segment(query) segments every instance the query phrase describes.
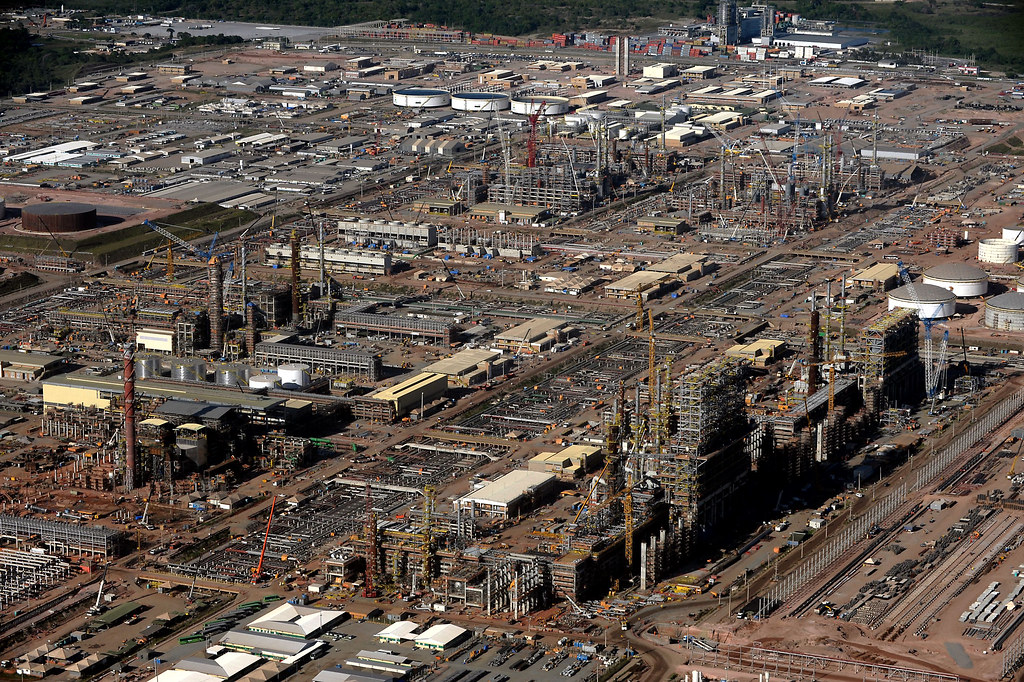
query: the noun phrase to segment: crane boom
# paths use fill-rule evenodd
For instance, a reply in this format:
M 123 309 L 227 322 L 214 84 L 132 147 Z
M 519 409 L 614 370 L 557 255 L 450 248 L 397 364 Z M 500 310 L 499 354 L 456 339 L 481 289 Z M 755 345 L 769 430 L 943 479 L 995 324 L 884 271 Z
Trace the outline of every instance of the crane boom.
M 253 573 L 252 584 L 257 584 L 262 572 L 262 566 L 269 538 L 269 535 L 276 504 L 277 497 L 276 494 L 273 498 L 262 547 L 258 564 Z

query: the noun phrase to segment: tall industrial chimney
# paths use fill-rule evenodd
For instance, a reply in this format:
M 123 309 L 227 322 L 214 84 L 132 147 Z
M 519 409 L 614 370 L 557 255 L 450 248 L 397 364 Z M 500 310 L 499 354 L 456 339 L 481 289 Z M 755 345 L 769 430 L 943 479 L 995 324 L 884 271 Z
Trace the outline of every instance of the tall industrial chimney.
M 300 253 L 297 232 L 293 229 L 291 233 L 290 241 L 291 253 L 291 285 L 292 307 L 292 320 L 294 325 L 298 326 L 300 319 Z
M 815 393 L 818 385 L 819 365 L 821 358 L 821 343 L 819 331 L 820 327 L 820 314 L 816 306 L 815 295 L 812 291 L 812 308 L 810 314 L 810 318 L 808 336 L 808 342 L 810 349 L 810 363 L 808 368 L 807 379 L 808 384 L 807 395 L 809 397 Z
M 258 332 L 256 328 L 256 321 L 255 308 L 251 303 L 247 303 L 245 308 L 246 320 L 246 351 L 251 358 L 255 353 L 255 346 L 259 339 Z
M 130 492 L 134 489 L 136 468 L 136 439 L 135 416 L 135 362 L 133 346 L 129 345 L 124 348 L 124 369 L 123 373 L 124 385 L 124 406 L 123 404 L 126 448 L 124 485 L 125 492 Z
M 223 350 L 224 334 L 223 281 L 223 274 L 220 259 L 216 256 L 212 256 L 208 264 L 208 278 L 209 282 L 208 301 L 208 309 L 210 321 L 211 337 L 210 348 L 220 354 Z

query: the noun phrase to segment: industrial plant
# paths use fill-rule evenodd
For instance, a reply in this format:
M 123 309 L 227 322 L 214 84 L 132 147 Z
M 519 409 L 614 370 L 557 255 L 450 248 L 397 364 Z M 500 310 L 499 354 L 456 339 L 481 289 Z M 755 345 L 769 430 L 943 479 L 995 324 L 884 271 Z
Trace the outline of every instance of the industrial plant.
M 1021 83 L 979 73 L 971 60 L 867 58 L 878 37 L 771 7 L 722 0 L 713 16 L 636 35 L 592 31 L 525 40 L 394 20 L 323 29 L 111 16 L 81 31 L 111 45 L 158 34 L 174 60 L 91 72 L 67 86 L 0 103 L 0 474 L 0 673 L 33 677 L 119 675 L 160 682 L 542 679 L 591 675 L 598 680 L 891 678 L 927 682 L 1014 679 L 1024 662 L 1021 444 L 1024 437 L 1020 352 L 1024 329 L 1024 180 L 1018 163 Z M 242 43 L 177 53 L 172 32 L 241 35 Z M 63 9 L 4 16 L 56 32 L 75 17 Z

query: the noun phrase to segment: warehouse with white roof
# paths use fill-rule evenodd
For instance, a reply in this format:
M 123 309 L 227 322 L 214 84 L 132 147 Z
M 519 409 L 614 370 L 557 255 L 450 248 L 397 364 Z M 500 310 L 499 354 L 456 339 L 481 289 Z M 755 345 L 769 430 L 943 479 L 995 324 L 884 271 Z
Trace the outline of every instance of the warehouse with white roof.
M 522 470 L 515 470 L 460 498 L 457 502 L 461 510 L 469 513 L 471 517 L 479 515 L 505 519 L 517 516 L 524 510 L 535 505 L 554 493 L 557 479 L 554 474 Z

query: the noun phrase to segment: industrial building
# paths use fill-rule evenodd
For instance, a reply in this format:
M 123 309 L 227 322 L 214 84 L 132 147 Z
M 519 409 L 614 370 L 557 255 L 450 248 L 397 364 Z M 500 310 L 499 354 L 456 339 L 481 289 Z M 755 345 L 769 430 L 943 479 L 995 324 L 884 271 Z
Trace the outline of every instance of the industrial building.
M 267 613 L 261 615 L 247 624 L 246 629 L 253 632 L 307 640 L 313 639 L 344 621 L 349 615 L 344 611 L 307 607 L 288 603 L 284 603 Z
M 256 364 L 269 365 L 277 365 L 285 363 L 300 363 L 308 365 L 314 372 L 331 375 L 346 375 L 360 377 L 370 381 L 378 381 L 382 375 L 382 366 L 380 357 L 363 351 L 338 349 L 329 347 L 298 344 L 294 336 L 279 335 L 264 340 L 256 344 L 253 357 Z
M 887 291 L 896 286 L 899 281 L 898 265 L 885 263 L 876 263 L 855 273 L 848 279 L 851 286 L 872 289 L 878 291 Z
M 587 473 L 599 459 L 601 454 L 601 448 L 596 446 L 580 445 L 571 445 L 557 452 L 544 452 L 535 456 L 528 461 L 528 470 L 536 472 L 553 473 L 561 479 L 571 480 L 581 477 Z
M 379 334 L 392 338 L 417 338 L 427 340 L 439 346 L 448 347 L 455 339 L 459 328 L 452 322 L 423 316 L 413 317 L 340 310 L 334 318 L 337 329 L 342 332 L 363 332 L 375 335 Z
M 566 336 L 568 324 L 565 320 L 561 320 L 554 318 L 540 318 L 526 322 L 494 336 L 494 347 L 499 350 L 508 351 L 516 355 L 545 352 L 552 346 Z
M 372 245 L 383 248 L 401 249 L 408 248 L 427 248 L 437 245 L 437 225 L 379 220 L 348 218 L 337 222 L 337 234 L 340 239 L 349 244 Z
M 437 361 L 427 366 L 424 371 L 448 376 L 449 387 L 467 387 L 489 380 L 507 372 L 512 362 L 511 358 L 505 357 L 498 351 L 487 349 L 477 349 L 467 348 L 449 357 Z
M 362 274 L 381 275 L 390 275 L 392 271 L 392 257 L 389 252 L 382 250 L 352 250 L 325 246 L 322 251 L 326 270 L 332 273 L 353 272 Z M 278 267 L 291 267 L 291 248 L 286 243 L 266 246 L 266 264 Z M 302 244 L 299 253 L 301 269 L 319 270 L 321 259 L 321 249 L 315 244 Z
M 448 386 L 447 375 L 437 373 L 423 372 L 401 382 L 394 386 L 377 390 L 365 396 L 359 396 L 354 400 L 353 412 L 356 418 L 370 420 L 376 422 L 389 423 L 412 414 L 420 419 L 432 409 L 437 407 L 438 402 L 445 397 Z
M 673 273 L 650 270 L 643 270 L 630 274 L 615 282 L 604 285 L 605 294 L 610 298 L 624 300 L 634 300 L 639 296 L 645 301 L 659 297 L 666 289 L 668 285 L 674 278 Z
M 518 516 L 523 512 L 540 504 L 555 493 L 557 477 L 553 474 L 543 472 L 523 470 L 514 470 L 459 498 L 456 503 L 461 511 L 472 519 L 479 515 L 499 519 L 510 519 Z

